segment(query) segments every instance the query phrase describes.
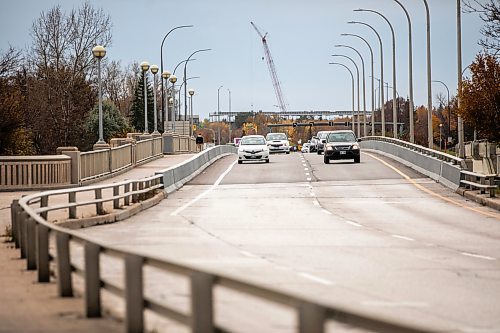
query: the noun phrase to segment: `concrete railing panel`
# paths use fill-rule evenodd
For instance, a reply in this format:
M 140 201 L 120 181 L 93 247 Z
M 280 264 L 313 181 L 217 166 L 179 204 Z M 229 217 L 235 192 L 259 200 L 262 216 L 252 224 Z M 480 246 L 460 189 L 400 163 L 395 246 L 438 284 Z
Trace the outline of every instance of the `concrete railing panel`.
M 110 149 L 105 149 L 101 150 L 86 152 L 81 152 L 80 159 L 81 181 L 87 180 L 100 177 L 111 173 Z

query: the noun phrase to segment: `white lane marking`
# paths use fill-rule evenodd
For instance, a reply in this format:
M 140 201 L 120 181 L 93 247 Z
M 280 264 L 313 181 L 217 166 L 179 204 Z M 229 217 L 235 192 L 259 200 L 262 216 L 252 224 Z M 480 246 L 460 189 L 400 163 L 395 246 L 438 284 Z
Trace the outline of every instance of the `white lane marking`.
M 258 258 L 258 256 L 249 252 L 245 251 L 241 250 L 243 251 L 240 251 L 240 255 L 241 254 L 248 257 L 253 258 Z
M 307 273 L 301 272 L 297 274 L 302 277 L 318 283 L 326 285 L 333 285 L 333 282 L 314 275 L 309 274 Z
M 398 235 L 397 235 L 393 234 L 395 235 L 391 235 L 392 237 L 405 240 L 411 241 L 415 241 L 415 239 L 409 237 Z
M 309 168 L 304 168 L 305 171 L 309 171 Z
M 310 196 L 313 197 L 315 196 L 315 193 L 314 192 L 310 192 Z
M 313 200 L 313 203 L 314 205 L 319 207 L 320 205 L 318 201 L 317 200 Z
M 358 227 L 362 227 L 362 225 L 355 222 L 349 221 L 345 221 L 345 223 Z
M 392 301 L 362 301 L 361 304 L 365 306 L 376 307 L 418 307 L 420 308 L 429 306 L 429 304 L 424 302 L 408 301 L 390 302 Z
M 305 173 L 306 176 L 310 176 L 310 173 Z
M 462 255 L 471 257 L 483 259 L 488 260 L 495 260 L 497 259 L 492 257 L 480 255 L 466 252 L 461 252 Z
M 307 181 L 311 181 L 311 178 L 309 177 L 308 176 Z
M 193 204 L 209 193 L 211 191 L 217 187 L 223 179 L 231 170 L 237 162 L 238 161 L 234 161 L 226 170 L 225 172 L 221 174 L 214 184 L 204 192 L 201 193 L 196 197 L 170 214 L 170 216 L 175 216 L 177 215 L 185 209 Z
M 332 213 L 324 209 L 322 209 L 322 212 L 328 215 L 332 215 Z
M 308 164 L 303 164 L 304 167 L 308 166 L 306 165 Z

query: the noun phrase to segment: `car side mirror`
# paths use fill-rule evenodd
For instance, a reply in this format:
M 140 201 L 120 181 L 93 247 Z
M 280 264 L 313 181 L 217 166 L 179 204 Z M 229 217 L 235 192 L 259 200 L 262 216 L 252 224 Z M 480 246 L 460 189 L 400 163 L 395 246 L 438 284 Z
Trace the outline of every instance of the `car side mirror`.
M 359 138 L 358 140 L 357 138 L 357 142 L 361 142 L 363 140 Z
M 321 141 L 324 145 L 326 143 L 326 139 L 322 139 Z

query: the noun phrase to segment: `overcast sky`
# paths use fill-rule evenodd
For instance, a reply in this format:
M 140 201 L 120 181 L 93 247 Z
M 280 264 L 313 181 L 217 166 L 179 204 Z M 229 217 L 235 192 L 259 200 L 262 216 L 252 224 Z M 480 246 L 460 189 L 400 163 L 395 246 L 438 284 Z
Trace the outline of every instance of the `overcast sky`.
M 220 85 L 225 86 L 220 91 L 220 111 L 228 110 L 228 89 L 231 89 L 232 111 L 277 111 L 277 102 L 264 56 L 261 40 L 250 24 L 252 20 L 263 33 L 268 32 L 268 41 L 289 110 L 351 110 L 351 80 L 347 70 L 327 63 L 338 60 L 352 67 L 347 61 L 330 57 L 337 52 L 353 57 L 361 67 L 360 59 L 352 50 L 335 48 L 334 44 L 347 44 L 359 50 L 365 59 L 367 86 L 367 109 L 371 108 L 370 63 L 369 49 L 362 41 L 351 37 L 341 37 L 340 33 L 354 33 L 365 37 L 374 49 L 375 76 L 380 77 L 379 46 L 375 34 L 367 28 L 359 25 L 347 24 L 349 20 L 359 20 L 372 25 L 382 36 L 384 51 L 384 78 L 392 87 L 392 41 L 389 25 L 374 13 L 352 12 L 357 8 L 373 9 L 383 13 L 394 26 L 396 37 L 397 91 L 405 98 L 408 94 L 408 32 L 406 16 L 394 0 L 208 0 L 174 1 L 92 0 L 90 4 L 110 14 L 113 25 L 113 43 L 108 49 L 107 58 L 121 61 L 124 66 L 134 61 L 160 65 L 160 45 L 163 37 L 172 27 L 193 24 L 193 28 L 175 30 L 166 40 L 163 53 L 165 69 L 172 70 L 177 63 L 185 59 L 195 50 L 209 48 L 213 51 L 197 54 L 188 67 L 188 77 L 197 76 L 202 78 L 190 81 L 189 87 L 195 89 L 194 112 L 204 118 L 217 110 L 217 90 Z M 446 82 L 453 96 L 456 91 L 456 0 L 428 0 L 431 20 L 432 78 Z M 10 45 L 23 49 L 31 44 L 30 30 L 32 23 L 40 14 L 58 4 L 67 12 L 84 1 L 74 0 L 0 0 L 0 49 L 5 50 Z M 425 7 L 422 0 L 400 0 L 408 10 L 412 20 L 415 106 L 427 104 L 426 47 Z M 477 43 L 483 23 L 476 14 L 462 14 L 463 68 L 471 63 L 480 49 Z M 442 85 L 433 84 L 433 102 L 437 104 L 436 94 L 446 90 Z M 178 68 L 177 76 L 183 76 Z

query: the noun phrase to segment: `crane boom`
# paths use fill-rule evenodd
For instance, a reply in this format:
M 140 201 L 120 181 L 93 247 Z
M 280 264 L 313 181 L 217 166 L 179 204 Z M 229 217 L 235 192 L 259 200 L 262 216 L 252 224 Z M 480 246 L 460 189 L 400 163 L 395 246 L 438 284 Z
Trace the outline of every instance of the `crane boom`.
M 272 56 L 268 46 L 266 36 L 267 38 L 267 33 L 263 35 L 253 22 L 250 23 L 254 28 L 260 37 L 262 41 L 266 60 L 271 77 L 276 97 L 278 101 L 278 105 L 281 112 L 287 112 L 285 100 L 281 89 L 281 85 L 279 80 Z

